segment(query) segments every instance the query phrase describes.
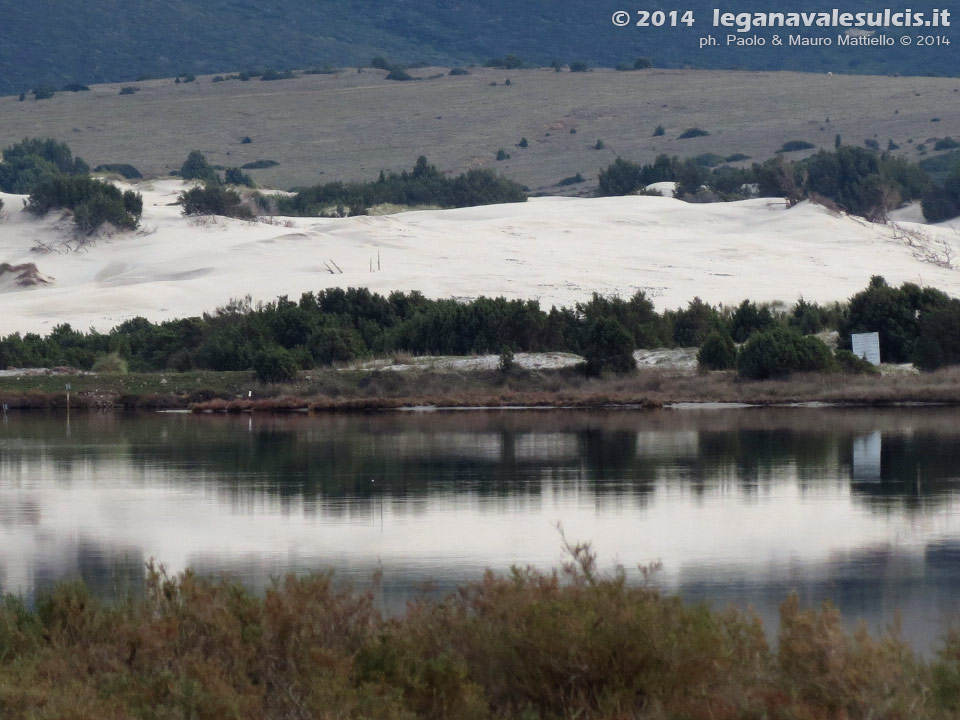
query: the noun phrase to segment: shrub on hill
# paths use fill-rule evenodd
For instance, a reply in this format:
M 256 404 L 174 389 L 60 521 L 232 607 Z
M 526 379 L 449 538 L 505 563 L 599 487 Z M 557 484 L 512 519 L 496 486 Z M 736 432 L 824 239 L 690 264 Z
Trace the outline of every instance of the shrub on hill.
M 415 80 L 414 78 L 406 69 L 399 67 L 394 67 L 385 77 L 385 79 L 389 80 L 402 82 Z
M 349 183 L 335 182 L 304 189 L 292 197 L 278 198 L 278 213 L 290 215 L 318 216 L 339 204 L 349 207 L 369 207 L 380 204 L 415 205 L 434 205 L 447 208 L 526 201 L 526 194 L 520 185 L 485 169 L 474 169 L 455 178 L 450 178 L 428 163 L 425 157 L 421 156 L 412 171 L 381 173 L 377 181 L 362 183 Z
M 746 379 L 761 380 L 786 376 L 794 372 L 819 372 L 829 370 L 835 366 L 834 359 L 828 347 L 816 337 L 802 335 L 791 328 L 779 326 L 756 334 L 741 348 L 736 364 L 739 376 Z
M 584 73 L 588 71 L 589 67 L 587 63 L 582 61 L 576 61 L 571 63 L 569 67 L 571 73 Z
M 688 128 L 679 135 L 678 139 L 688 139 L 707 136 L 710 134 L 709 132 L 700 128 Z
M 703 370 L 729 370 L 735 367 L 737 356 L 737 350 L 732 338 L 728 334 L 720 332 L 712 332 L 704 341 L 697 354 L 698 367 Z
M 119 228 L 130 230 L 136 229 L 142 212 L 142 196 L 132 191 L 121 192 L 116 186 L 84 176 L 58 176 L 38 184 L 32 192 L 26 209 L 34 214 L 43 215 L 55 208 L 65 208 L 73 211 L 75 224 L 81 232 L 91 233 L 105 223 L 110 223 Z
M 279 162 L 272 160 L 258 160 L 241 165 L 241 169 L 247 170 L 260 169 L 265 169 L 278 166 Z
M 31 90 L 35 100 L 44 100 L 52 98 L 55 94 L 56 90 L 53 86 L 45 85 L 40 85 Z
M 649 69 L 654 67 L 654 65 L 650 58 L 644 57 L 639 57 L 634 61 L 633 68 L 636 70 Z
M 216 215 L 241 219 L 250 219 L 254 216 L 251 209 L 243 205 L 241 196 L 235 191 L 219 185 L 209 185 L 202 187 L 196 187 L 181 194 L 178 201 L 183 207 L 184 215 Z
M 142 174 L 133 166 L 129 164 L 101 164 L 94 168 L 93 172 L 98 173 L 111 173 L 120 175 L 126 179 L 130 180 L 141 179 L 143 178 Z
M 88 86 L 78 83 L 70 83 L 61 88 L 61 92 L 86 92 L 90 90 Z
M 448 74 L 451 76 L 466 76 L 471 74 L 467 69 L 460 67 L 455 67 L 450 70 Z
M 121 96 L 133 95 L 139 92 L 139 87 L 128 86 L 120 89 L 118 94 Z
M 69 147 L 65 144 L 52 139 L 44 139 L 34 138 L 21 141 L 3 149 L 0 165 L 0 191 L 19 194 L 30 194 L 36 185 L 60 175 L 85 175 L 89 173 L 89 166 L 80 158 L 74 157 Z
M 209 183 L 219 183 L 219 178 L 215 170 L 208 162 L 202 152 L 195 150 L 189 153 L 187 158 L 182 165 L 179 172 L 180 176 L 185 180 L 192 180 L 194 179 Z
M 811 149 L 815 149 L 815 145 L 806 141 L 798 140 L 791 140 L 783 143 L 780 149 L 775 152 L 780 153 L 785 153 L 794 152 Z
M 759 307 L 753 302 L 744 300 L 731 315 L 729 325 L 732 339 L 739 343 L 746 342 L 753 334 L 770 328 L 776 322 L 768 307 L 764 306 Z
M 960 143 L 949 136 L 935 141 L 934 146 L 934 151 L 939 151 L 950 150 L 960 148 Z
M 255 183 L 250 176 L 242 172 L 241 168 L 227 168 L 224 172 L 223 183 L 229 185 L 237 185 L 251 188 L 255 187 Z

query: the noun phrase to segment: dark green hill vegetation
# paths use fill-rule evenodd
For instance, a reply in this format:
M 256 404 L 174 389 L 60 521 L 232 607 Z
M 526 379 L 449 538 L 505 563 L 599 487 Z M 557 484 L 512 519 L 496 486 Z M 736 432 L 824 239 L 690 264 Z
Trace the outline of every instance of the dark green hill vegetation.
M 407 206 L 432 205 L 444 208 L 453 208 L 502 203 L 524 202 L 527 196 L 522 186 L 487 169 L 475 169 L 454 178 L 449 178 L 421 156 L 412 171 L 381 173 L 377 181 L 349 183 L 335 182 L 300 190 L 294 197 L 277 196 L 277 210 L 278 214 L 313 216 L 324 214 L 337 207 L 348 208 L 351 214 L 362 214 L 370 207 L 381 204 L 394 204 Z
M 852 53 L 846 48 L 793 48 L 789 54 L 770 47 L 750 49 L 718 47 L 707 53 L 698 50 L 697 39 L 709 25 L 713 6 L 700 0 L 685 5 L 696 14 L 696 26 L 669 28 L 670 42 L 664 42 L 664 28 L 612 27 L 611 14 L 623 8 L 613 2 L 590 3 L 583 0 L 537 0 L 509 4 L 482 2 L 420 0 L 388 5 L 371 0 L 343 3 L 330 0 L 277 0 L 268 4 L 244 0 L 190 0 L 132 5 L 109 0 L 90 0 L 81 4 L 65 4 L 56 0 L 37 0 L 4 8 L 4 43 L 0 44 L 0 93 L 17 93 L 44 85 L 59 88 L 72 83 L 136 81 L 141 76 L 166 77 L 235 72 L 248 67 L 275 68 L 278 75 L 291 68 L 310 68 L 322 64 L 359 66 L 381 53 L 402 63 L 424 62 L 448 66 L 499 60 L 506 69 L 514 56 L 527 64 L 546 66 L 559 57 L 597 67 L 634 67 L 638 46 L 651 53 L 644 65 L 847 72 L 881 74 L 955 74 L 958 63 L 958 43 L 933 49 L 929 55 L 897 45 L 876 53 Z M 817 0 L 804 11 L 832 8 L 825 0 Z M 932 10 L 932 0 L 912 4 L 914 10 Z M 862 1 L 846 9 L 851 11 L 875 9 Z M 758 29 L 758 35 L 769 36 L 778 29 Z
M 373 592 L 340 586 L 329 574 L 280 578 L 260 597 L 234 583 L 200 578 L 190 571 L 174 578 L 150 564 L 143 594 L 111 605 L 98 600 L 81 582 L 61 583 L 41 595 L 31 609 L 18 597 L 6 596 L 0 606 L 0 708 L 7 720 L 43 717 L 109 718 L 132 717 L 249 718 L 439 718 L 527 720 L 642 718 L 843 718 L 858 720 L 877 717 L 946 720 L 960 707 L 960 649 L 955 632 L 945 630 L 939 652 L 930 659 L 919 658 L 894 628 L 874 638 L 865 627 L 848 633 L 839 612 L 828 603 L 817 609 L 803 609 L 794 594 L 782 602 L 777 636 L 769 640 L 757 616 L 733 608 L 721 611 L 660 592 L 653 583 L 630 584 L 622 567 L 602 575 L 588 547 L 578 546 L 561 572 L 517 568 L 503 577 L 489 573 L 442 600 L 422 599 L 397 618 L 380 613 Z

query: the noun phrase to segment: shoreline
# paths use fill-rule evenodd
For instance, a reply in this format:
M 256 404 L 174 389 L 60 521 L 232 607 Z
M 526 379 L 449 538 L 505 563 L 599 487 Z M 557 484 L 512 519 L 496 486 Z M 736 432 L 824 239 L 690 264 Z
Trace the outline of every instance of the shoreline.
M 711 407 L 830 407 L 960 406 L 960 367 L 915 375 L 892 373 L 877 377 L 836 374 L 799 374 L 780 380 L 742 381 L 731 372 L 687 373 L 658 368 L 643 368 L 630 375 L 588 378 L 571 369 L 508 372 L 429 370 L 402 372 L 335 369 L 303 372 L 295 383 L 268 385 L 258 383 L 250 372 L 218 372 L 30 375 L 0 377 L 0 403 L 8 410 L 62 410 L 67 408 L 67 383 L 71 386 L 69 404 L 70 410 L 175 410 L 209 414 L 255 412 L 306 413 L 390 410 L 605 409 L 707 409 Z

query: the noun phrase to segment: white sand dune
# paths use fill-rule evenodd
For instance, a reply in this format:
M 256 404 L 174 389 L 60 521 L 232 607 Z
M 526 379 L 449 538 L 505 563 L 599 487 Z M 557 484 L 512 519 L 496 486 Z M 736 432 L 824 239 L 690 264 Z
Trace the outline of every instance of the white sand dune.
M 882 274 L 892 283 L 915 281 L 960 295 L 960 271 L 927 262 L 895 229 L 836 214 L 805 202 L 787 211 L 782 202 L 762 199 L 722 204 L 687 204 L 667 197 L 542 198 L 519 204 L 341 219 L 298 218 L 267 224 L 218 218 L 199 221 L 183 217 L 175 203 L 181 184 L 168 180 L 141 187 L 146 205 L 140 232 L 102 237 L 76 251 L 69 220 L 55 212 L 40 220 L 22 211 L 21 196 L 0 195 L 6 205 L 0 223 L 0 263 L 33 263 L 52 284 L 30 288 L 1 286 L 0 333 L 50 330 L 57 323 L 104 330 L 134 316 L 156 320 L 201 314 L 249 293 L 257 302 L 335 286 L 362 286 L 381 292 L 418 290 L 431 297 L 471 298 L 481 295 L 539 299 L 543 305 L 571 305 L 595 292 L 627 296 L 644 289 L 660 309 L 684 305 L 696 295 L 712 303 L 734 304 L 744 298 L 793 304 L 799 297 L 821 302 L 842 300 L 866 286 L 871 275 Z M 945 245 L 960 260 L 960 236 L 949 226 L 932 227 L 903 222 L 901 227 L 918 229 Z

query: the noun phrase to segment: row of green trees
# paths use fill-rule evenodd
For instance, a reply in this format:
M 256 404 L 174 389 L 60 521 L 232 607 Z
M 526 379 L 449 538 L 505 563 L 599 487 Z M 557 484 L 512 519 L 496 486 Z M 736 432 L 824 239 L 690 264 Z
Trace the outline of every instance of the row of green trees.
M 334 289 L 304 294 L 297 302 L 285 298 L 253 308 L 248 300 L 235 302 L 203 316 L 153 323 L 141 318 L 129 320 L 107 333 L 77 331 L 64 324 L 46 336 L 13 334 L 0 339 L 0 366 L 43 366 L 70 365 L 88 369 L 103 355 L 115 353 L 135 370 L 248 370 L 259 366 L 284 370 L 264 370 L 264 376 L 290 376 L 295 370 L 399 351 L 423 354 L 466 354 L 508 351 L 570 351 L 587 357 L 589 372 L 632 370 L 632 351 L 637 348 L 722 346 L 708 352 L 733 354 L 733 360 L 704 362 L 705 367 L 739 367 L 745 376 L 762 378 L 803 370 L 859 369 L 847 356 L 834 357 L 809 335 L 831 327 L 841 332 L 841 346 L 848 346 L 851 332 L 879 331 L 883 359 L 894 362 L 914 362 L 926 370 L 960 362 L 960 302 L 938 291 L 907 284 L 895 289 L 878 277 L 846 304 L 827 307 L 801 301 L 787 313 L 745 301 L 735 308 L 714 307 L 696 298 L 684 308 L 659 313 L 641 291 L 629 299 L 597 296 L 572 308 L 541 308 L 538 302 L 484 297 L 468 302 L 429 299 L 416 292 L 381 295 L 362 288 Z M 735 343 L 746 343 L 738 354 Z

